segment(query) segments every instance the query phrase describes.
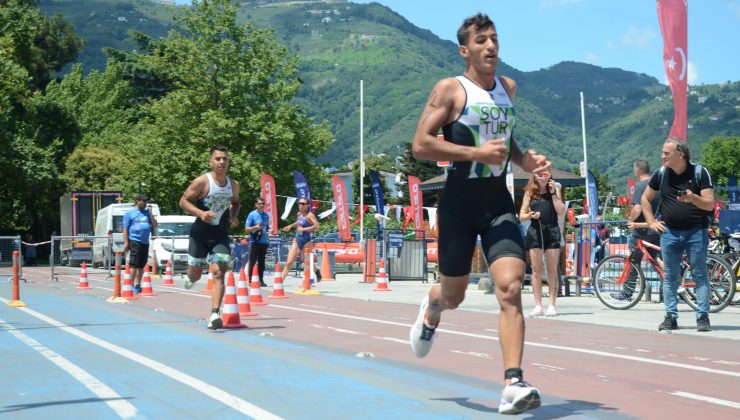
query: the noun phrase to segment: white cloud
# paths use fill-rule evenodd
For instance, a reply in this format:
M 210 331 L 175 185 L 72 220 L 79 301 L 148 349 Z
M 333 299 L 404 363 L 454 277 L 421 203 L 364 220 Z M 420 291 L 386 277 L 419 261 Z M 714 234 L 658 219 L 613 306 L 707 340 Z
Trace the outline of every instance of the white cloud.
M 542 9 L 554 8 L 571 6 L 581 2 L 583 0 L 539 0 L 539 8 Z
M 636 26 L 632 25 L 628 30 L 623 36 L 621 41 L 623 45 L 634 46 L 643 49 L 647 48 L 651 42 L 656 36 L 655 32 L 650 28 L 640 29 Z
M 606 50 L 610 50 L 614 48 L 613 42 L 609 41 L 607 41 L 606 43 L 605 41 L 604 47 Z
M 731 1 L 727 6 L 727 7 L 735 16 L 739 21 L 740 19 L 740 3 L 739 3 L 735 1 Z
M 690 85 L 696 85 L 697 81 L 699 80 L 699 76 L 697 67 L 694 62 L 693 63 L 690 59 L 688 62 L 687 69 L 687 83 Z
M 599 61 L 599 56 L 597 53 L 591 52 L 585 55 L 582 59 L 583 62 L 591 64 L 594 64 Z

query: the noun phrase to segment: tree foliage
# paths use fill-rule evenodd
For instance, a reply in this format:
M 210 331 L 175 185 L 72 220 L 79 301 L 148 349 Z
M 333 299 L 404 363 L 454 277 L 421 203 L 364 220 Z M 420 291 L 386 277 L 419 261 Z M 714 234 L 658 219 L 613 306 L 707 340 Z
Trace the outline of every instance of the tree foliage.
M 702 151 L 702 164 L 707 167 L 711 175 L 715 185 L 728 185 L 728 175 L 734 175 L 740 178 L 740 137 L 736 136 L 716 136 L 711 138 Z

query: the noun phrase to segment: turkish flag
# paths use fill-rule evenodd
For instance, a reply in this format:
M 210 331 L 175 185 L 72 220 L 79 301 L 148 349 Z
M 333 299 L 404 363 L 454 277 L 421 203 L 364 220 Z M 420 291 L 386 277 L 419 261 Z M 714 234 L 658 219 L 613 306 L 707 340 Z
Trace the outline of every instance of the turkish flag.
M 669 135 L 687 141 L 687 68 L 688 64 L 687 43 L 687 5 L 686 0 L 657 0 L 657 9 L 660 26 L 664 41 L 664 47 L 663 58 L 668 81 L 672 92 L 674 103 L 674 120 Z

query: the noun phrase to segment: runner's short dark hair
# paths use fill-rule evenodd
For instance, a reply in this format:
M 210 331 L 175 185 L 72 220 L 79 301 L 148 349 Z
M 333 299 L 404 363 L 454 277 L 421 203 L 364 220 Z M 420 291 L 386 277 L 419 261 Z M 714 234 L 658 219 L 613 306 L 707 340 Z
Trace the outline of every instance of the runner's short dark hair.
M 210 154 L 213 154 L 215 151 L 228 152 L 227 147 L 222 145 L 214 145 L 210 150 Z
M 493 21 L 485 14 L 479 13 L 475 15 L 465 19 L 460 27 L 457 32 L 457 38 L 460 45 L 467 45 L 469 38 L 469 31 L 470 27 L 474 27 L 477 31 L 485 28 L 492 27 L 495 29 L 495 25 Z

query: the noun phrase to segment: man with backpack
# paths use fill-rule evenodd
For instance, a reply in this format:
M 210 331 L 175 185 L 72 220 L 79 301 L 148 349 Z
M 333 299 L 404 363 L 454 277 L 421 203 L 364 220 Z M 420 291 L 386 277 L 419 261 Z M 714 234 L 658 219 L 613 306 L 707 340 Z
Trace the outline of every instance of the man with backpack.
M 690 162 L 690 152 L 686 143 L 681 139 L 669 137 L 662 147 L 662 157 L 663 167 L 653 174 L 645 191 L 642 196 L 641 205 L 645 219 L 650 229 L 662 234 L 660 241 L 665 270 L 665 279 L 663 287 L 664 301 L 666 312 L 664 321 L 659 325 L 659 331 L 677 330 L 677 291 L 681 281 L 681 258 L 684 251 L 687 255 L 696 287 L 697 308 L 696 313 L 697 331 L 711 331 L 708 314 L 709 308 L 710 287 L 707 271 L 708 227 L 714 204 L 714 192 L 710 174 L 707 169 Z M 651 202 L 659 191 L 661 201 L 660 206 L 661 220 L 656 220 Z

